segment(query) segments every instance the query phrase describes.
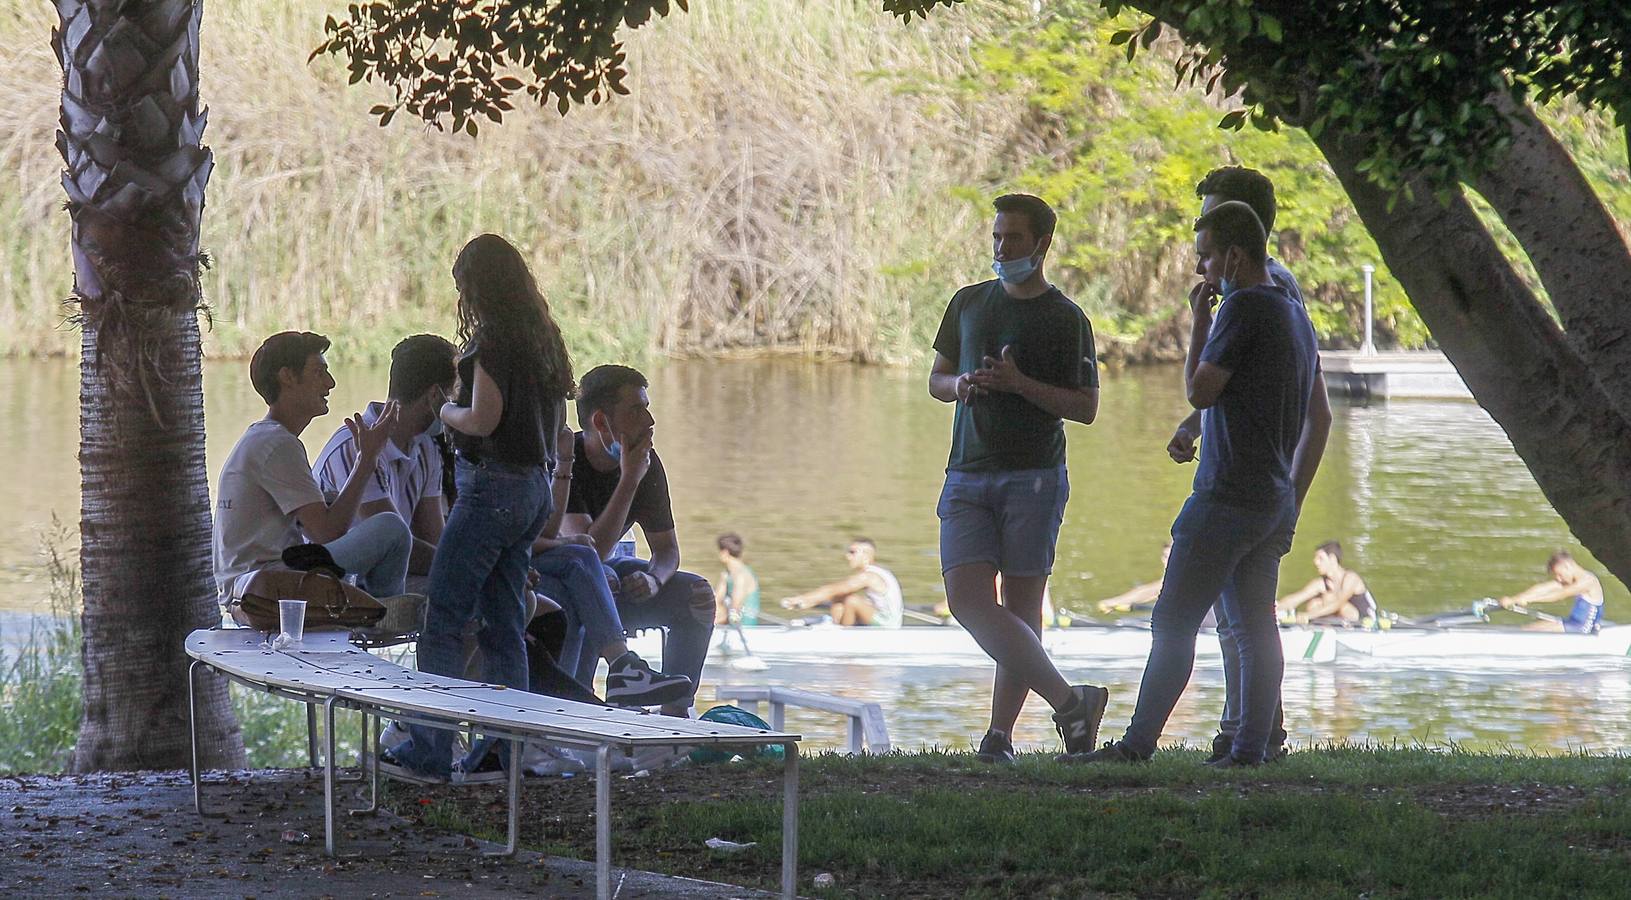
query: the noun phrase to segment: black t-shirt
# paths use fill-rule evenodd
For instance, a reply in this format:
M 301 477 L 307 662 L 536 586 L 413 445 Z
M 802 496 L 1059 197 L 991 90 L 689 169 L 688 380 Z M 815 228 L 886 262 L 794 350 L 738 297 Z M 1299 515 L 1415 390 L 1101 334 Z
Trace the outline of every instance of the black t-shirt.
M 1009 296 L 998 279 L 962 288 L 953 297 L 934 340 L 933 349 L 956 364 L 958 375 L 981 369 L 984 356 L 1000 357 L 1003 346 L 1011 346 L 1018 367 L 1023 374 L 1050 385 L 1077 389 L 1099 385 L 1092 327 L 1082 310 L 1054 286 L 1040 296 L 1020 300 Z M 980 396 L 974 404 L 957 403 L 948 471 L 1008 471 L 1057 467 L 1065 462 L 1065 438 L 1062 420 L 1015 394 L 995 392 Z
M 631 526 L 638 524 L 646 535 L 674 530 L 675 526 L 665 469 L 654 449 L 648 470 L 635 492 L 627 517 L 620 530 L 620 534 L 626 534 Z M 592 519 L 601 516 L 621 479 L 620 467 L 607 472 L 600 472 L 591 464 L 585 451 L 583 433 L 579 432 L 575 437 L 571 487 L 567 504 L 567 513 L 588 514 Z
M 1203 412 L 1203 436 L 1193 491 L 1236 505 L 1263 507 L 1281 504 L 1293 491 L 1292 462 L 1300 438 L 1319 365 L 1316 337 L 1306 311 L 1283 286 L 1269 284 L 1233 291 L 1220 306 L 1200 358 L 1232 373 L 1216 403 Z
M 497 385 L 503 398 L 501 417 L 495 430 L 487 437 L 478 437 L 450 428 L 453 444 L 460 454 L 475 460 L 493 460 L 518 466 L 553 465 L 555 456 L 553 438 L 565 409 L 562 399 L 541 397 L 539 381 L 532 367 L 498 344 L 483 341 L 478 337 L 456 364 L 461 386 L 456 402 L 466 408 L 472 404 L 476 360 Z

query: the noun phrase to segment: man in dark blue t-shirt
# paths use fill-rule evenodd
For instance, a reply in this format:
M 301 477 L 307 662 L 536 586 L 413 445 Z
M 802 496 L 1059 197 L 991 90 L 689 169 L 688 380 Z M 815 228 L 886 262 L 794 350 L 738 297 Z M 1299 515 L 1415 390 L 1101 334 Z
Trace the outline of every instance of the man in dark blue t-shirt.
M 1195 187 L 1201 201 L 1200 214 L 1204 215 L 1220 204 L 1232 200 L 1246 203 L 1258 217 L 1266 232 L 1272 235 L 1278 207 L 1272 182 L 1259 171 L 1241 166 L 1225 166 L 1210 171 Z M 1238 640 L 1222 600 L 1214 606 L 1217 622 L 1217 632 L 1223 657 L 1226 689 L 1225 704 L 1207 763 L 1216 763 L 1230 755 L 1241 712 Z M 1177 428 L 1166 450 L 1175 462 L 1186 463 L 1196 460 L 1196 443 L 1201 437 L 1202 411 L 1194 410 Z M 1286 290 L 1298 304 L 1306 306 L 1300 287 L 1292 273 L 1270 255 L 1266 262 L 1266 274 L 1273 283 Z M 1316 467 L 1323 449 L 1324 432 L 1305 427 L 1298 457 L 1302 465 Z M 1281 711 L 1276 709 L 1265 760 L 1276 760 L 1286 756 L 1285 737 Z M 1328 414 L 1323 378 L 1317 376 L 1312 399 L 1315 404 L 1309 422 L 1319 421 Z M 1311 481 L 1314 472 L 1310 469 L 1293 474 L 1297 478 Z M 1312 449 L 1311 442 L 1317 437 L 1322 443 L 1318 450 Z
M 1104 687 L 1068 684 L 1041 645 L 1042 604 L 1069 489 L 1065 463 L 1064 419 L 1090 424 L 1098 411 L 1098 384 L 1092 330 L 1082 310 L 1043 277 L 1042 262 L 1050 245 L 1057 216 L 1038 197 L 1015 194 L 996 198 L 993 234 L 996 279 L 962 288 L 953 297 L 933 344 L 936 354 L 929 380 L 930 395 L 956 406 L 946 479 L 938 506 L 941 562 L 950 610 L 997 664 L 990 726 L 976 753 L 982 761 L 1010 763 L 1015 759 L 1009 736 L 1030 690 L 1051 704 L 1066 754 L 1091 751 L 1109 694 Z M 999 572 L 1003 577 L 1000 602 L 995 587 Z
M 1192 340 L 1185 371 L 1188 400 L 1203 413 L 1201 455 L 1193 492 L 1172 527 L 1173 547 L 1161 593 L 1152 614 L 1152 647 L 1132 721 L 1124 738 L 1083 757 L 1084 762 L 1147 760 L 1192 672 L 1196 634 L 1209 607 L 1220 600 L 1226 607 L 1239 645 L 1242 712 L 1231 750 L 1217 765 L 1254 765 L 1262 762 L 1280 695 L 1283 661 L 1274 611 L 1280 558 L 1289 550 L 1299 509 L 1316 466 L 1302 464 L 1298 452 L 1320 454 L 1330 422 L 1322 398 L 1314 398 L 1320 368 L 1315 337 L 1304 307 L 1267 274 L 1266 230 L 1248 204 L 1233 200 L 1218 204 L 1196 222 L 1197 273 L 1205 279 L 1191 291 Z M 1320 433 L 1317 440 L 1304 440 L 1305 423 Z M 1213 305 L 1223 298 L 1214 322 Z

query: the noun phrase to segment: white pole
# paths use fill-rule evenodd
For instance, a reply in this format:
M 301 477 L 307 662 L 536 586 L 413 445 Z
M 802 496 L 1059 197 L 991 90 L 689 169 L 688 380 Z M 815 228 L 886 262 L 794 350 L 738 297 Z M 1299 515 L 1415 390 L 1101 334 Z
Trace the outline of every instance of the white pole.
M 1362 266 L 1364 276 L 1364 337 L 1360 352 L 1364 355 L 1374 355 L 1376 351 L 1373 342 L 1373 274 L 1376 268 L 1368 263 Z

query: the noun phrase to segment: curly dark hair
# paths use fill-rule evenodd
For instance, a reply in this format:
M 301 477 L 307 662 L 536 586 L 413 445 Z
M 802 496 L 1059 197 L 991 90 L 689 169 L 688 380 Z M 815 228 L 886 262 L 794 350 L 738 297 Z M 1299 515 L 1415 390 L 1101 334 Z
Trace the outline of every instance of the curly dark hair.
M 562 333 L 550 313 L 549 307 L 520 252 L 504 238 L 491 233 L 477 236 L 462 248 L 452 270 L 459 294 L 457 308 L 460 338 L 467 347 L 482 344 L 504 348 L 517 356 L 514 371 L 533 373 L 541 396 L 547 403 L 572 397 L 574 389 L 572 366 Z

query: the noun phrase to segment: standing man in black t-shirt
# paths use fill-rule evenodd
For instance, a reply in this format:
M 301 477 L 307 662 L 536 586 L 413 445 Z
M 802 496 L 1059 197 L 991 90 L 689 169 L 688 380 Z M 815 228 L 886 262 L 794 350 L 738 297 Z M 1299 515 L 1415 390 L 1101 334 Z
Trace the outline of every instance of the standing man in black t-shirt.
M 956 404 L 952 446 L 939 507 L 941 561 L 950 610 L 997 664 L 990 725 L 976 754 L 985 762 L 1013 762 L 1011 731 L 1030 690 L 1051 704 L 1066 755 L 1091 751 L 1109 694 L 1104 687 L 1068 684 L 1041 647 L 1042 606 L 1068 491 L 1063 419 L 1092 424 L 1098 408 L 1098 384 L 1092 328 L 1081 309 L 1044 278 L 1042 262 L 1050 246 L 1057 216 L 1038 197 L 1016 194 L 994 200 L 993 253 L 997 279 L 962 288 L 954 295 L 937 335 L 929 391 L 937 400 Z M 1001 598 L 995 588 L 998 572 L 1004 577 Z
M 578 386 L 577 407 L 581 431 L 576 438 L 567 513 L 561 525 L 561 535 L 587 534 L 621 586 L 616 598 L 619 617 L 626 628 L 664 627 L 668 631 L 663 660 L 663 673 L 689 677 L 693 690 L 683 699 L 662 705 L 664 714 L 684 716 L 691 704 L 709 648 L 714 618 L 714 591 L 703 577 L 679 570 L 680 556 L 666 473 L 653 445 L 654 429 L 644 374 L 626 366 L 603 365 L 585 374 Z M 651 550 L 651 560 L 613 556 L 619 542 L 637 524 Z M 594 653 L 578 652 L 578 679 L 589 684 L 597 661 Z M 607 693 L 637 686 L 613 684 L 617 673 L 608 676 Z M 579 639 L 572 627 L 568 640 Z

